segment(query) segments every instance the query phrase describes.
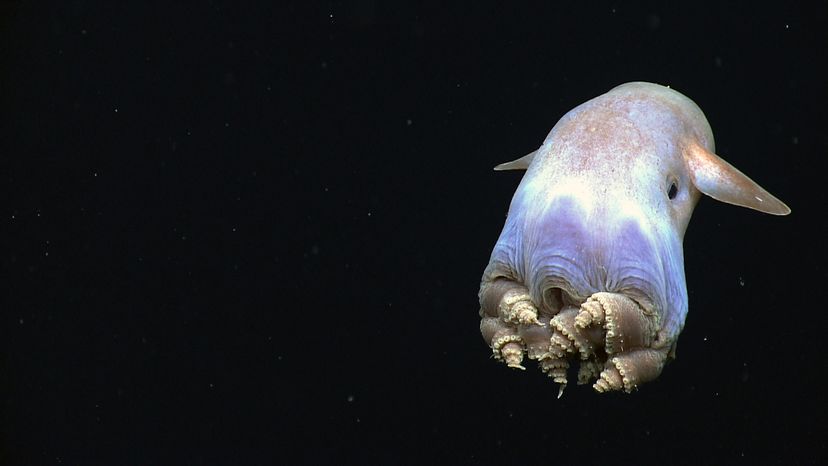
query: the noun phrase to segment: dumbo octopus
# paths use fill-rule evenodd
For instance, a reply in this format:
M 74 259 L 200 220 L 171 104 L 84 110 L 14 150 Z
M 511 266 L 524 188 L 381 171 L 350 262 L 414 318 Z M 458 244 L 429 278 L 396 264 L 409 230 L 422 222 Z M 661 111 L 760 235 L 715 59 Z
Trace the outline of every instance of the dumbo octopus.
M 482 336 L 493 352 L 494 358 L 513 368 L 523 369 L 524 353 L 559 385 L 559 398 L 567 384 L 567 372 L 572 361 L 579 360 L 578 384 L 593 382 L 596 392 L 629 391 L 659 376 L 666 361 L 675 357 L 676 343 L 689 309 L 681 244 L 693 210 L 702 193 L 720 201 L 775 215 L 788 215 L 790 208 L 714 153 L 714 138 L 704 114 L 693 101 L 669 87 L 643 82 L 623 84 L 571 110 L 555 125 L 539 149 L 517 160 L 496 166 L 496 170 L 526 169 L 512 200 L 506 221 L 482 278 L 479 294 Z

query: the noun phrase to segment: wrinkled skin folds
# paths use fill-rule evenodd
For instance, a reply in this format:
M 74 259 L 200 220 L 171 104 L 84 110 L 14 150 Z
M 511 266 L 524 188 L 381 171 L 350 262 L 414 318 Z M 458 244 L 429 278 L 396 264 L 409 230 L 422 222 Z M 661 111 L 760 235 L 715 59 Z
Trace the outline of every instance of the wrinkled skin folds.
M 480 330 L 495 359 L 512 368 L 524 369 L 524 359 L 533 360 L 559 387 L 559 397 L 568 382 L 568 375 L 576 370 L 578 384 L 591 383 L 596 392 L 630 391 L 659 376 L 666 362 L 675 356 L 675 346 L 688 312 L 682 245 L 684 234 L 694 208 L 702 193 L 718 200 L 776 215 L 787 215 L 791 209 L 714 153 L 713 134 L 701 110 L 691 100 L 666 86 L 637 82 L 624 84 L 571 110 L 557 123 L 539 149 L 522 158 L 497 166 L 496 170 L 521 169 L 527 170 L 512 199 L 507 219 L 482 278 L 480 289 Z

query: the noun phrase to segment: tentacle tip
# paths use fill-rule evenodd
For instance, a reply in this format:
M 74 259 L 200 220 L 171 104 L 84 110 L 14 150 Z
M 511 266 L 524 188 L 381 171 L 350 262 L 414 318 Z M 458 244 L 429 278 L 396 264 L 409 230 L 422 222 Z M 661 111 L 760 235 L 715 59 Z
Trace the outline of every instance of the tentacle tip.
M 584 310 L 579 313 L 575 318 L 575 323 L 576 327 L 583 329 L 589 327 L 592 323 L 592 317 L 589 312 Z
M 519 323 L 525 325 L 532 325 L 543 326 L 543 324 L 538 320 L 536 315 L 532 314 L 528 315 L 523 314 L 525 315 L 521 315 L 519 319 Z
M 559 391 L 557 397 L 557 399 L 560 399 L 562 396 L 567 385 L 565 383 L 559 385 Z
M 508 363 L 507 366 L 514 369 L 525 370 L 527 369 L 522 365 L 519 363 Z

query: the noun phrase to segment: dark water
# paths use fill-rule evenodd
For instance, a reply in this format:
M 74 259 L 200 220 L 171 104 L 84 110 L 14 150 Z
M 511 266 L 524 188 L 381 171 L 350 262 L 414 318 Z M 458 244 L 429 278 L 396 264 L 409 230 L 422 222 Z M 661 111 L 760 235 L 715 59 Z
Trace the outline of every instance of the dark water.
M 9 0 L 0 3 L 0 115 L 2 303 L 0 463 L 15 464 L 813 464 L 826 461 L 825 259 L 826 55 L 826 8 L 791 4 L 629 6 L 622 2 L 586 7 L 563 1 L 533 7 L 486 1 L 453 5 L 374 2 L 203 2 L 197 5 L 76 1 L 41 4 Z M 535 149 L 564 112 L 618 84 L 636 79 L 668 84 L 694 99 L 705 112 L 716 137 L 717 153 L 792 206 L 793 215 L 779 218 L 702 199 L 684 241 L 690 310 L 675 360 L 657 380 L 631 395 L 598 396 L 587 387 L 571 386 L 559 401 L 556 388 L 533 367 L 520 374 L 492 361 L 478 331 L 477 286 L 521 174 L 492 172 L 492 166 Z

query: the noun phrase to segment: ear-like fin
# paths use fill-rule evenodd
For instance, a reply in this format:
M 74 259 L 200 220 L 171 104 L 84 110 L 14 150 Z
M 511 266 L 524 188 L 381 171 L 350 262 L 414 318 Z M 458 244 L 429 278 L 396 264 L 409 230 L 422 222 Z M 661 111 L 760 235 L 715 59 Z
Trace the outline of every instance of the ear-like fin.
M 518 159 L 508 162 L 497 165 L 494 169 L 495 171 L 514 170 L 524 170 L 528 168 L 538 150 L 536 150 Z
M 790 208 L 781 201 L 769 193 L 743 173 L 713 153 L 694 143 L 688 149 L 685 156 L 692 181 L 699 191 L 719 201 L 749 208 L 775 215 L 786 215 L 791 212 Z

